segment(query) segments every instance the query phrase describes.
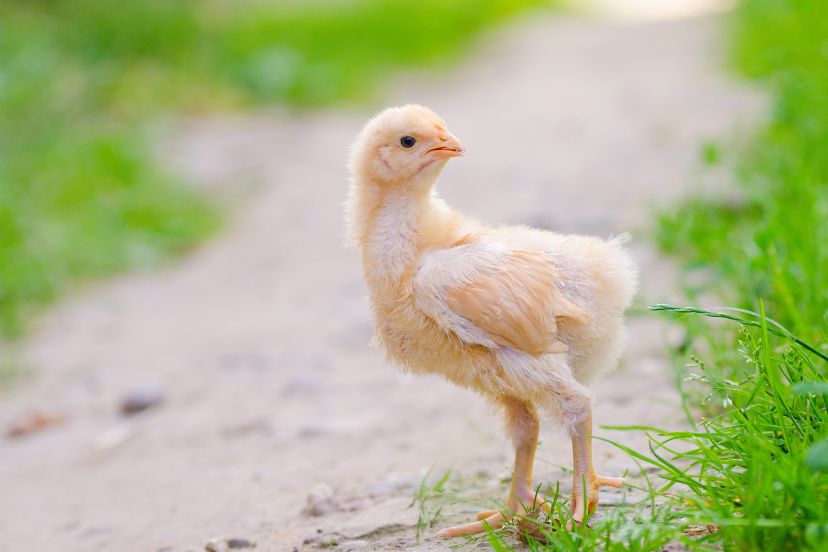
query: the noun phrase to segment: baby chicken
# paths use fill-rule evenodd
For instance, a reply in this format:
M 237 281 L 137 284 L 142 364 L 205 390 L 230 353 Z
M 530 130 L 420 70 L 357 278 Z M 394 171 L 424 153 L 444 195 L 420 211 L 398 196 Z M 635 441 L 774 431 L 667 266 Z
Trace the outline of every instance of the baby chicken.
M 409 372 L 440 373 L 454 383 L 477 391 L 504 408 L 507 429 L 515 448 L 515 467 L 505 510 L 479 512 L 477 522 L 442 530 L 443 537 L 467 535 L 498 527 L 521 509 L 530 510 L 540 504 L 531 479 L 539 428 L 538 408 L 552 414 L 564 423 L 572 440 L 574 481 L 570 507 L 577 523 L 597 507 L 599 486 L 622 486 L 622 479 L 597 475 L 593 467 L 591 448 L 591 396 L 586 386 L 594 377 L 614 368 L 624 342 L 623 314 L 636 291 L 637 269 L 620 241 L 561 234 L 520 226 L 487 227 L 451 209 L 434 192 L 435 181 L 450 158 L 464 156 L 463 146 L 447 129 L 444 121 L 424 106 L 409 105 L 385 110 L 369 121 L 354 143 L 350 160 L 351 184 L 346 208 L 351 241 L 360 249 L 379 341 L 391 358 Z

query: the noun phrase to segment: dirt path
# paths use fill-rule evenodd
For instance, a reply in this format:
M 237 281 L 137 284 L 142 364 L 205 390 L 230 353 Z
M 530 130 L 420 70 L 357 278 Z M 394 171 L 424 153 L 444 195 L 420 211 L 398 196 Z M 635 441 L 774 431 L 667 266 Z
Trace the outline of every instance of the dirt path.
M 229 231 L 197 253 L 166 270 L 129 276 L 95 288 L 55 309 L 25 344 L 23 358 L 36 374 L 1 398 L 0 423 L 4 427 L 34 408 L 66 415 L 64 425 L 25 438 L 0 440 L 0 550 L 200 551 L 211 536 L 244 537 L 258 542 L 258 550 L 315 549 L 334 539 L 342 549 L 447 549 L 428 532 L 418 545 L 415 540 L 416 509 L 405 509 L 426 468 L 455 469 L 471 502 L 481 506 L 503 499 L 511 457 L 498 417 L 480 398 L 437 379 L 403 377 L 369 346 L 371 328 L 356 254 L 341 247 L 346 148 L 372 109 L 293 117 L 277 113 L 191 123 L 164 148 L 164 154 L 192 180 L 244 198 Z M 601 234 L 640 229 L 651 219 L 651 206 L 677 196 L 692 179 L 700 143 L 711 137 L 728 138 L 757 112 L 759 98 L 721 75 L 715 18 L 639 24 L 545 17 L 498 32 L 460 68 L 429 76 L 413 75 L 393 83 L 385 103 L 422 102 L 441 113 L 468 148 L 468 157 L 450 164 L 439 188 L 450 203 L 488 222 L 530 223 L 566 231 Z M 631 319 L 631 343 L 622 368 L 595 386 L 597 424 L 680 424 L 681 418 L 663 354 L 666 325 L 654 316 Z M 643 305 L 669 298 L 674 272 L 639 239 L 634 242 L 643 268 Z M 542 480 L 568 482 L 560 467 L 569 463 L 569 444 L 559 429 L 546 424 L 536 469 Z M 150 384 L 163 389 L 164 403 L 140 415 L 124 419 L 118 412 L 119 397 L 135 386 Z M 339 508 L 317 518 L 302 513 L 307 495 L 318 483 L 330 486 Z M 610 475 L 632 467 L 628 459 L 599 442 L 595 461 Z M 464 520 L 475 504 L 450 506 L 446 523 Z M 626 443 L 641 445 L 640 438 L 621 434 Z

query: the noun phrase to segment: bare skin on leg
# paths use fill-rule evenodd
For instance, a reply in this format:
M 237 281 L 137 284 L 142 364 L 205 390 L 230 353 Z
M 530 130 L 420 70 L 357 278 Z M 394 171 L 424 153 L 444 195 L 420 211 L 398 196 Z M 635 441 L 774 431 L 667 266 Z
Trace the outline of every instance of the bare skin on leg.
M 507 427 L 515 447 L 515 468 L 505 511 L 489 510 L 479 512 L 476 517 L 478 521 L 445 529 L 439 534 L 446 538 L 471 535 L 485 531 L 486 525 L 494 529 L 499 528 L 517 513 L 525 513 L 540 505 L 548 513 L 549 507 L 542 497 L 536 495 L 532 482 L 532 471 L 539 430 L 537 412 L 531 404 L 514 398 L 506 398 L 502 400 L 506 413 Z M 591 439 L 592 433 L 592 421 L 591 406 L 586 402 L 570 430 L 573 452 L 573 487 L 570 506 L 575 522 L 582 523 L 586 514 L 593 513 L 598 503 L 600 486 L 621 487 L 624 479 L 597 475 L 593 467 Z
M 487 510 L 478 513 L 476 517 L 478 521 L 445 529 L 439 534 L 446 538 L 476 534 L 485 531 L 486 525 L 494 529 L 500 527 L 517 513 L 532 511 L 537 505 L 549 510 L 542 497 L 536 496 L 532 483 L 532 472 L 539 431 L 539 422 L 536 410 L 530 403 L 510 397 L 500 400 L 505 407 L 507 428 L 515 447 L 515 467 L 505 511 Z
M 573 454 L 573 486 L 570 507 L 574 519 L 578 524 L 582 523 L 586 515 L 593 512 L 598 504 L 600 486 L 608 486 L 617 488 L 623 485 L 623 478 L 600 476 L 595 473 L 592 460 L 592 419 L 591 406 L 587 403 L 576 421 L 570 429 Z M 584 496 L 586 490 L 586 501 Z

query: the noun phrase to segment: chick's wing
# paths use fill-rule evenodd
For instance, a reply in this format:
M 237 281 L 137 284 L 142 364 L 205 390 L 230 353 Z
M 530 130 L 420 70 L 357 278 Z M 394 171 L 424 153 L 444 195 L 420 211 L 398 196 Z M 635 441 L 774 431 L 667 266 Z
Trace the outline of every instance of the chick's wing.
M 432 251 L 423 256 L 414 279 L 415 304 L 445 330 L 453 332 L 464 341 L 493 348 L 503 346 L 517 349 L 534 356 L 549 353 L 559 353 L 567 350 L 566 345 L 557 339 L 558 325 L 565 318 L 582 324 L 589 320 L 589 315 L 563 295 L 560 288 L 561 277 L 551 258 L 543 252 L 524 249 L 511 249 L 485 244 L 473 244 Z

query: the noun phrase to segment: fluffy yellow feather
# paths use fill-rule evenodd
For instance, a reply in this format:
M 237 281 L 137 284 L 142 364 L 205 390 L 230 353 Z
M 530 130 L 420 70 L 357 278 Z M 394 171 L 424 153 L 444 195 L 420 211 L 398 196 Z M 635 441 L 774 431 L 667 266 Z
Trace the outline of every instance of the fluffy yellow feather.
M 556 416 L 569 430 L 573 446 L 573 494 L 570 506 L 577 522 L 597 505 L 599 485 L 621 486 L 622 480 L 595 474 L 591 451 L 591 397 L 586 386 L 594 377 L 614 368 L 624 343 L 623 315 L 636 290 L 637 271 L 622 241 L 561 234 L 520 226 L 489 228 L 449 208 L 434 192 L 436 180 L 449 159 L 465 153 L 458 139 L 448 131 L 445 122 L 424 106 L 411 105 L 383 110 L 367 124 L 354 143 L 350 163 L 351 185 L 347 207 L 350 241 L 360 250 L 379 340 L 391 359 L 410 372 L 439 373 L 458 385 L 473 389 L 505 408 L 507 429 L 516 447 L 515 469 L 506 510 L 481 512 L 476 522 L 443 530 L 446 537 L 483 532 L 485 523 L 495 528 L 521 509 L 533 509 L 537 503 L 531 475 L 539 428 L 538 407 Z

